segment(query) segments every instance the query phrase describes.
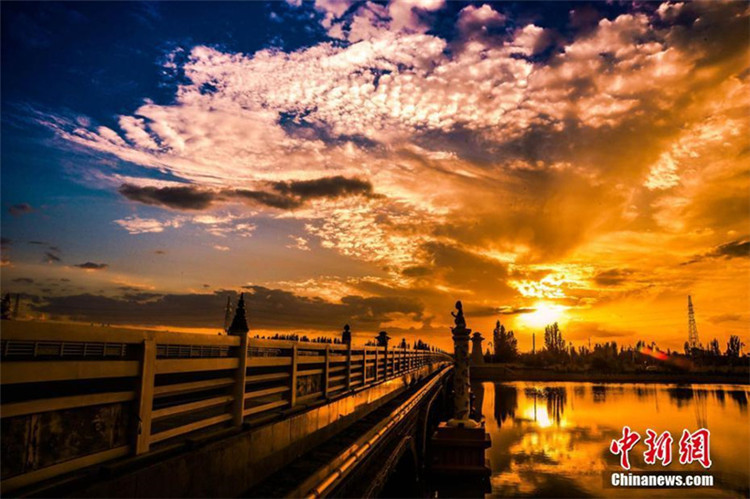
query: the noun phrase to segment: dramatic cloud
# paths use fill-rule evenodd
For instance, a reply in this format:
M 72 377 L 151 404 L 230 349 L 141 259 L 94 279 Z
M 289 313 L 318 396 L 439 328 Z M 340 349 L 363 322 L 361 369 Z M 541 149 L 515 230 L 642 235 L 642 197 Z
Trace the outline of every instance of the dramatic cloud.
M 738 322 L 747 321 L 747 318 L 739 314 L 720 314 L 722 315 L 713 316 L 709 317 L 709 321 L 713 323 L 720 324 L 731 322 Z
M 167 187 L 159 188 L 148 186 L 140 187 L 124 184 L 117 190 L 125 197 L 133 201 L 151 205 L 160 205 L 171 208 L 186 210 L 202 210 L 209 207 L 214 198 L 214 194 L 206 191 L 201 191 L 189 186 L 181 187 Z
M 330 302 L 317 298 L 301 297 L 286 291 L 258 286 L 248 286 L 245 299 L 251 329 L 287 329 L 324 331 L 335 335 L 344 324 L 349 323 L 354 329 L 375 330 L 388 321 L 395 315 L 405 314 L 419 320 L 422 315 L 422 306 L 413 299 L 401 297 L 379 297 L 345 296 L 338 302 Z M 115 324 L 140 324 L 171 325 L 181 327 L 212 327 L 221 328 L 226 300 L 229 295 L 236 304 L 238 296 L 232 291 L 217 291 L 212 294 L 174 294 L 128 293 L 121 298 L 109 297 L 87 294 L 52 297 L 47 297 L 45 302 L 34 306 L 37 311 L 59 317 L 88 322 L 105 322 Z
M 727 243 L 721 245 L 707 255 L 714 257 L 735 258 L 750 258 L 750 240 L 740 240 Z
M 10 214 L 14 216 L 18 216 L 34 212 L 34 210 L 30 204 L 26 203 L 21 203 L 19 204 L 15 204 L 10 206 L 8 210 Z
M 727 313 L 746 305 L 747 290 L 740 282 L 748 267 L 750 209 L 747 138 L 750 134 L 750 82 L 747 65 L 750 10 L 744 2 L 641 3 L 609 9 L 576 5 L 564 29 L 541 16 L 527 17 L 504 5 L 450 5 L 438 0 L 381 3 L 322 0 L 278 9 L 318 25 L 304 27 L 328 36 L 285 51 L 283 43 L 242 54 L 217 44 L 176 48 L 163 61 L 170 97 L 143 96 L 142 104 L 103 124 L 85 116 L 35 112 L 32 119 L 55 132 L 61 142 L 93 156 L 98 169 L 81 177 L 145 206 L 113 216 L 115 224 L 142 241 L 186 231 L 214 255 L 233 260 L 207 270 L 225 273 L 211 282 L 228 288 L 246 281 L 270 286 L 254 292 L 282 302 L 293 299 L 270 289 L 279 284 L 255 280 L 256 267 L 236 272 L 252 255 L 282 272 L 285 289 L 309 288 L 342 302 L 295 302 L 303 311 L 318 305 L 339 319 L 338 311 L 366 316 L 364 302 L 343 302 L 349 292 L 381 310 L 387 306 L 374 300 L 395 294 L 415 301 L 389 315 L 414 328 L 448 324 L 444 308 L 458 297 L 472 302 L 478 318 L 504 314 L 517 326 L 534 327 L 527 317 L 563 310 L 580 331 L 606 337 L 650 327 L 657 334 L 667 326 L 621 313 L 639 302 L 670 311 L 670 327 L 682 322 L 684 296 L 695 289 Z M 289 261 L 290 248 L 304 251 L 305 265 Z M 196 276 L 192 290 L 206 282 Z M 184 257 L 169 246 L 170 257 Z M 391 324 L 381 318 L 368 324 Z
M 223 193 L 229 197 L 235 196 L 245 200 L 274 208 L 285 209 L 292 209 L 301 207 L 311 200 L 320 199 L 335 199 L 343 197 L 361 195 L 367 197 L 372 196 L 372 183 L 355 178 L 346 178 L 342 176 L 335 176 L 309 180 L 302 180 L 271 183 L 270 188 L 275 192 L 242 190 L 241 189 Z
M 53 253 L 54 252 L 46 251 L 44 255 L 43 261 L 47 263 L 61 262 L 61 258 Z
M 594 277 L 594 281 L 598 284 L 604 286 L 616 286 L 628 280 L 633 273 L 632 270 L 626 269 L 608 269 L 597 273 Z
M 706 259 L 719 258 L 729 259 L 736 258 L 750 258 L 750 240 L 745 239 L 730 242 L 720 245 L 709 252 L 695 257 L 684 264 L 695 263 Z
M 105 269 L 110 265 L 103 263 L 86 262 L 81 264 L 73 265 L 76 267 L 87 270 L 103 270 Z
M 361 195 L 370 196 L 372 193 L 372 183 L 355 178 L 346 178 L 342 176 L 337 176 L 312 180 L 284 182 L 275 182 L 272 188 L 283 195 L 304 199 L 327 198 L 336 198 L 354 195 Z
M 229 200 L 236 198 L 273 208 L 286 209 L 298 208 L 315 199 L 333 199 L 354 195 L 372 196 L 372 184 L 357 178 L 346 178 L 341 175 L 310 180 L 303 180 L 268 183 L 270 191 L 264 190 L 227 189 L 219 191 L 202 190 L 192 186 L 168 187 L 138 186 L 123 183 L 118 192 L 130 200 L 150 205 L 157 205 L 180 210 L 204 210 L 210 207 L 214 201 Z

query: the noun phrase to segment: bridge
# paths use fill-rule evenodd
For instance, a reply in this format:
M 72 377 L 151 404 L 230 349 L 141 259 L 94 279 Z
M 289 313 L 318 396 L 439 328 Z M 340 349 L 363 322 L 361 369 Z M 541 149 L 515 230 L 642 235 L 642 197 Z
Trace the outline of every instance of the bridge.
M 2 397 L 0 403 L 2 450 L 0 488 L 3 496 L 153 497 L 202 496 L 207 497 L 252 496 L 374 496 L 388 491 L 392 477 L 407 476 L 419 488 L 432 431 L 444 416 L 446 386 L 453 369 L 453 358 L 444 352 L 390 347 L 385 336 L 378 346 L 352 345 L 350 333 L 341 344 L 251 338 L 247 330 L 228 335 L 189 334 L 50 323 L 3 321 L 1 348 Z

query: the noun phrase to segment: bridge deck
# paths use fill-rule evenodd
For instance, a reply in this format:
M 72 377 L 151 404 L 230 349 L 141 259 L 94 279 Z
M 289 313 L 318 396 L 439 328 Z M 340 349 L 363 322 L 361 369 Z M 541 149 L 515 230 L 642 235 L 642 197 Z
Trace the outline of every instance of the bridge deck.
M 416 394 L 429 388 L 430 382 L 435 378 L 444 375 L 443 371 L 434 374 L 429 378 L 418 383 L 413 388 L 402 393 L 366 416 L 358 420 L 334 437 L 329 439 L 312 450 L 304 454 L 257 485 L 246 492 L 243 497 L 259 498 L 266 497 L 295 497 L 309 494 L 310 490 L 302 490 L 308 488 L 303 484 L 316 484 L 335 460 L 348 450 L 353 448 L 364 435 L 370 434 L 385 422 L 392 418 L 396 410 L 403 409 Z M 370 484 L 361 484 L 363 488 L 363 493 Z

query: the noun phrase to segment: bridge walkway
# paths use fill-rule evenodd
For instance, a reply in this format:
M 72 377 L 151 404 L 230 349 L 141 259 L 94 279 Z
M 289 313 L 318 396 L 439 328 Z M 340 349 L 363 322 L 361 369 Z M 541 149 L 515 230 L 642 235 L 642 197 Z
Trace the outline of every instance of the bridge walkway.
M 254 498 L 277 497 L 314 497 L 331 493 L 335 488 L 330 480 L 346 478 L 338 470 L 346 468 L 346 473 L 351 472 L 357 465 L 361 465 L 374 454 L 390 454 L 387 450 L 382 453 L 384 447 L 394 448 L 399 444 L 398 440 L 405 431 L 398 423 L 406 416 L 414 417 L 419 409 L 419 403 L 423 401 L 430 391 L 451 369 L 447 368 L 434 374 L 427 379 L 415 383 L 413 388 L 402 393 L 312 450 L 304 454 L 257 485 L 246 492 L 243 497 Z M 369 497 L 375 484 L 370 482 L 348 483 L 346 487 L 347 496 Z M 347 462 L 351 464 L 351 455 L 363 447 L 363 439 L 373 444 L 366 454 L 352 466 L 336 466 Z M 397 438 L 389 438 L 389 433 L 396 434 Z M 373 434 L 383 437 L 375 441 Z

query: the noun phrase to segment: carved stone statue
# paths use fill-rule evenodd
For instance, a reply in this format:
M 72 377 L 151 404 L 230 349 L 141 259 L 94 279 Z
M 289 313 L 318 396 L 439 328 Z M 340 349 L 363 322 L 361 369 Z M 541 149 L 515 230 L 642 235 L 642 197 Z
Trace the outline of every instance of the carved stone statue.
M 451 314 L 454 318 L 454 323 L 455 321 L 456 328 L 466 328 L 466 322 L 463 313 L 462 304 L 460 300 L 456 302 L 455 307 L 457 309 L 457 313 L 451 312 Z

